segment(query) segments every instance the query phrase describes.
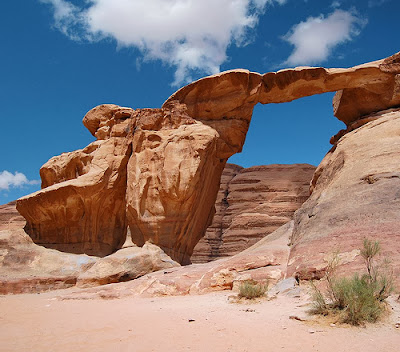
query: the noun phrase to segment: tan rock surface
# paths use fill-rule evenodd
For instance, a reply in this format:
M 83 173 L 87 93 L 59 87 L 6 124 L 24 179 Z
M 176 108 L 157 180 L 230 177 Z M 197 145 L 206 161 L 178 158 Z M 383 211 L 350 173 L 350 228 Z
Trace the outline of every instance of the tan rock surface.
M 221 173 L 225 164 L 226 145 L 214 129 L 188 116 L 185 107 L 179 104 L 170 104 L 168 108 L 134 110 L 113 105 L 102 105 L 91 110 L 84 118 L 84 123 L 97 139 L 86 148 L 52 158 L 41 168 L 42 190 L 17 200 L 17 209 L 27 220 L 26 231 L 36 243 L 63 251 L 101 256 L 108 255 L 120 248 L 126 240 L 127 228 L 129 226 L 133 242 L 141 247 L 147 241 L 152 241 L 181 263 L 188 263 L 193 249 L 211 221 L 214 211 L 214 204 Z
M 300 67 L 267 73 L 263 75 L 245 70 L 236 70 L 228 71 L 201 79 L 182 88 L 172 95 L 165 103 L 176 100 L 187 105 L 189 115 L 206 123 L 215 123 L 222 120 L 235 118 L 246 121 L 250 120 L 253 106 L 258 103 L 266 104 L 287 102 L 307 96 L 329 92 L 343 90 L 340 94 L 343 98 L 337 97 L 334 108 L 336 117 L 348 125 L 363 115 L 400 105 L 399 82 L 400 67 L 399 62 L 400 52 L 391 57 L 349 68 Z M 364 93 L 373 98 L 375 103 L 365 105 Z M 357 108 L 351 111 L 345 109 L 349 101 Z
M 214 204 L 219 184 L 219 180 L 226 160 L 221 158 L 218 144 L 219 136 L 215 130 L 189 117 L 181 107 L 173 106 L 171 110 L 143 110 L 137 113 L 137 122 L 132 144 L 132 153 L 128 165 L 127 204 L 127 216 L 133 242 L 140 246 L 149 240 L 160 247 L 174 259 L 182 263 L 188 263 L 194 247 L 203 235 L 214 214 Z
M 169 269 L 175 267 L 179 267 L 178 263 L 174 261 L 168 256 L 158 247 L 147 242 L 143 247 L 139 247 L 135 246 L 122 249 L 106 257 L 99 259 L 87 270 L 81 273 L 77 279 L 77 286 L 84 287 L 96 286 L 132 280 L 152 272 L 164 269 Z
M 234 256 L 202 264 L 194 264 L 177 268 L 173 268 L 152 273 L 132 281 L 98 288 L 92 288 L 79 291 L 62 296 L 66 299 L 89 299 L 102 297 L 107 298 L 120 298 L 128 296 L 158 296 L 200 294 L 214 291 L 231 290 L 242 281 L 252 279 L 262 282 L 268 281 L 271 285 L 284 278 L 289 254 L 288 242 L 293 228 L 293 222 L 289 222 L 248 249 Z
M 129 278 L 138 277 L 152 271 L 171 268 L 180 265 L 173 261 L 159 248 L 153 245 L 147 244 L 142 248 L 134 247 L 122 249 L 111 255 L 101 258 L 86 255 L 68 254 L 34 244 L 29 236 L 24 232 L 23 228 L 25 221 L 18 213 L 15 207 L 15 202 L 0 206 L 0 294 L 35 293 L 71 287 L 77 284 L 81 286 L 94 286 L 114 282 L 124 281 Z
M 214 217 L 213 222 L 207 230 L 205 237 L 200 240 L 192 256 L 192 262 L 205 262 L 222 257 L 234 255 L 244 250 L 292 219 L 294 213 L 309 196 L 309 185 L 316 167 L 305 164 L 255 166 L 250 168 L 240 169 L 235 165 L 227 164 L 224 171 L 216 204 L 217 213 Z
M 294 218 L 295 224 L 292 240 L 293 245 L 290 256 L 288 274 L 306 278 L 322 275 L 329 259 L 336 250 L 341 251 L 343 271 L 348 273 L 363 268 L 362 259 L 357 251 L 361 246 L 364 238 L 380 241 L 383 258 L 391 259 L 395 277 L 399 284 L 400 270 L 400 234 L 399 230 L 400 218 L 400 166 L 399 162 L 400 148 L 400 109 L 394 109 L 380 112 L 376 119 L 343 136 L 326 156 L 318 167 L 313 180 L 313 192 L 310 197 L 296 213 Z

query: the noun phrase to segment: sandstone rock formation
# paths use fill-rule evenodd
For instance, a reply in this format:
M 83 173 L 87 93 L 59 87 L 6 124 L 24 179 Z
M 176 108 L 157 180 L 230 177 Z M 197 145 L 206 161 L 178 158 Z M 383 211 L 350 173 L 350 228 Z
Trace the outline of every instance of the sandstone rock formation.
M 95 298 L 112 299 L 132 296 L 141 296 L 145 297 L 173 295 L 202 294 L 214 291 L 237 289 L 240 283 L 247 280 L 256 280 L 260 282 L 268 281 L 271 286 L 275 283 L 284 278 L 290 249 L 288 242 L 293 229 L 293 221 L 291 221 L 243 252 L 229 258 L 225 258 L 202 264 L 194 264 L 177 268 L 173 268 L 152 273 L 131 281 L 118 284 L 118 288 L 111 285 L 104 287 L 98 287 L 78 291 L 61 296 L 61 299 L 88 299 Z
M 197 81 L 179 90 L 165 102 L 162 109 L 146 109 L 134 110 L 113 105 L 102 105 L 90 111 L 84 118 L 84 123 L 97 140 L 82 150 L 63 154 L 50 160 L 41 170 L 43 190 L 17 200 L 17 208 L 27 221 L 26 229 L 35 242 L 50 247 L 77 253 L 107 255 L 122 247 L 129 225 L 134 243 L 142 245 L 148 240 L 161 247 L 170 256 L 181 263 L 188 263 L 194 247 L 211 222 L 221 174 L 227 159 L 233 154 L 241 151 L 255 104 L 280 103 L 319 93 L 341 90 L 335 98 L 335 115 L 349 126 L 368 113 L 400 105 L 399 81 L 400 67 L 399 63 L 400 53 L 392 57 L 347 69 L 333 69 L 302 67 L 262 75 L 244 70 L 229 71 Z
M 36 293 L 51 290 L 71 287 L 76 285 L 83 286 L 91 286 L 124 281 L 141 276 L 150 272 L 179 266 L 179 264 L 173 261 L 159 248 L 150 244 L 146 244 L 141 248 L 134 246 L 120 250 L 110 256 L 102 258 L 90 256 L 64 253 L 51 249 L 47 249 L 33 243 L 31 238 L 24 232 L 23 228 L 25 221 L 18 213 L 15 208 L 15 202 L 0 206 L 0 294 L 25 293 Z
M 307 96 L 328 92 L 339 91 L 334 101 L 334 113 L 337 118 L 348 125 L 367 114 L 400 105 L 399 87 L 400 61 L 400 52 L 388 58 L 345 69 L 341 68 L 303 67 L 281 70 L 277 72 L 270 72 L 263 75 L 245 70 L 236 70 L 228 71 L 201 79 L 182 88 L 172 95 L 165 104 L 177 100 L 187 106 L 189 115 L 195 118 L 218 127 L 224 125 L 220 120 L 232 119 L 249 120 L 254 104 L 284 103 Z M 222 128 L 222 133 L 226 134 L 226 130 Z
M 232 164 L 227 164 L 222 175 L 220 188 L 216 203 L 216 213 L 212 223 L 207 230 L 205 235 L 198 243 L 191 258 L 193 263 L 201 263 L 227 256 L 231 256 L 244 250 L 292 219 L 294 213 L 307 199 L 309 195 L 309 185 L 316 167 L 306 164 L 257 166 L 244 169 Z
M 178 104 L 171 104 L 170 108 L 133 110 L 112 105 L 103 105 L 92 110 L 84 117 L 84 123 L 97 140 L 84 149 L 53 158 L 41 168 L 42 190 L 17 200 L 17 209 L 27 220 L 26 230 L 35 242 L 44 246 L 74 253 L 83 253 L 102 256 L 110 254 L 120 248 L 125 241 L 128 225 L 131 230 L 133 242 L 140 246 L 150 240 L 180 262 L 188 262 L 193 248 L 202 236 L 213 215 L 215 199 L 219 183 L 219 178 L 226 160 L 221 158 L 221 141 L 215 130 L 193 119 L 186 114 L 185 107 Z
M 373 120 L 340 138 L 318 167 L 312 182 L 312 193 L 310 197 L 296 213 L 294 218 L 295 224 L 292 239 L 292 246 L 289 263 L 288 275 L 293 275 L 306 279 L 323 275 L 328 261 L 336 250 L 340 251 L 344 272 L 353 272 L 364 266 L 359 251 L 364 238 L 380 241 L 383 257 L 391 260 L 396 280 L 400 278 L 400 166 L 399 162 L 400 148 L 400 109 L 391 109 L 369 116 Z
M 26 231 L 32 238 L 34 242 L 48 247 L 73 253 L 85 253 L 91 255 L 103 256 L 111 253 L 121 247 L 126 238 L 126 229 L 125 193 L 127 180 L 126 167 L 131 151 L 131 139 L 127 131 L 131 123 L 127 118 L 134 110 L 117 107 L 113 105 L 97 107 L 86 115 L 83 122 L 98 139 L 83 149 L 53 157 L 41 168 L 42 190 L 17 200 L 17 208 L 27 221 Z M 98 122 L 98 129 L 94 131 L 93 126 Z

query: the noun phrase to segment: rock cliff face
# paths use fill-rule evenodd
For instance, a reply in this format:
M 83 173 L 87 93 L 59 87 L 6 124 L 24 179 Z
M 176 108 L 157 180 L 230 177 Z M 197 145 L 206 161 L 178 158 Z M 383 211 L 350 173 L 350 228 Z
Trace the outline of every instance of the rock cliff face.
M 206 234 L 198 243 L 191 258 L 192 262 L 197 263 L 207 262 L 221 257 L 232 256 L 244 250 L 292 219 L 294 212 L 308 199 L 310 183 L 316 167 L 306 164 L 257 166 L 244 169 L 232 164 L 227 164 L 222 175 L 221 184 L 216 203 L 217 210 L 212 223 L 207 230 Z
M 370 122 L 347 134 L 340 138 L 318 167 L 312 182 L 312 195 L 296 213 L 288 271 L 288 275 L 295 275 L 301 278 L 310 278 L 323 275 L 328 260 L 337 249 L 341 254 L 343 267 L 342 271 L 353 272 L 364 266 L 358 249 L 362 246 L 363 238 L 380 241 L 383 257 L 391 260 L 398 282 L 400 275 L 400 166 L 399 162 L 400 148 L 400 109 L 386 110 L 368 117 Z
M 227 198 L 229 193 L 229 185 L 232 180 L 243 168 L 237 165 L 227 163 L 221 176 L 220 187 L 217 196 L 215 207 L 216 211 L 212 222 L 206 231 L 205 235 L 200 240 L 195 247 L 191 260 L 194 263 L 204 263 L 221 257 L 220 249 L 223 243 L 223 233 L 227 230 L 223 226 L 223 222 L 228 206 Z
M 188 263 L 195 246 L 211 222 L 221 174 L 228 158 L 233 154 L 241 151 L 255 104 L 282 103 L 310 95 L 339 90 L 334 102 L 335 115 L 351 128 L 363 115 L 400 105 L 400 53 L 389 58 L 346 69 L 332 69 L 305 67 L 262 74 L 241 70 L 229 71 L 199 80 L 179 90 L 166 101 L 161 109 L 144 109 L 134 110 L 113 105 L 103 105 L 93 109 L 85 117 L 83 122 L 97 140 L 84 149 L 53 158 L 41 168 L 42 190 L 17 200 L 17 208 L 27 221 L 26 230 L 36 243 L 70 252 L 103 256 L 118 250 L 125 243 L 128 225 L 131 230 L 133 241 L 139 245 L 151 241 L 180 263 Z

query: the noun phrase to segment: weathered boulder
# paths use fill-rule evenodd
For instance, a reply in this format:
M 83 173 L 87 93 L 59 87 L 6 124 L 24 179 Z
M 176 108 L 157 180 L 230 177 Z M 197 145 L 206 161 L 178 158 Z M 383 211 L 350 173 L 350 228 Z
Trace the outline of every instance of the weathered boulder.
M 98 286 L 107 284 L 127 281 L 135 279 L 149 273 L 163 269 L 168 269 L 181 266 L 168 256 L 158 247 L 150 243 L 146 243 L 141 247 L 134 246 L 121 249 L 114 253 L 98 260 L 87 270 L 79 274 L 77 281 L 77 286 L 82 287 Z
M 400 166 L 399 162 L 400 148 L 400 109 L 392 109 L 370 116 L 372 120 L 340 138 L 318 167 L 313 178 L 311 196 L 296 213 L 288 271 L 288 275 L 294 275 L 304 279 L 322 276 L 329 260 L 335 251 L 340 252 L 343 271 L 348 273 L 363 269 L 362 259 L 359 253 L 364 238 L 380 241 L 383 257 L 391 260 L 397 282 L 400 275 Z
M 308 199 L 310 182 L 316 167 L 307 164 L 254 166 L 250 168 L 241 168 L 235 165 L 227 164 L 222 175 L 221 184 L 216 203 L 217 210 L 212 223 L 207 230 L 206 234 L 198 243 L 191 258 L 192 262 L 200 263 L 236 254 L 244 250 L 292 219 L 294 212 Z
M 124 248 L 109 256 L 102 258 L 91 256 L 65 253 L 34 244 L 31 239 L 23 230 L 25 220 L 20 216 L 15 208 L 15 202 L 0 206 L 0 294 L 35 293 L 57 289 L 68 288 L 76 285 L 83 286 L 94 286 L 115 282 L 119 282 L 138 277 L 153 271 L 179 266 L 179 264 L 173 261 L 159 248 L 150 244 L 146 244 L 142 248 L 136 247 Z
M 196 264 L 164 270 L 145 275 L 135 280 L 118 284 L 118 288 L 111 285 L 78 291 L 60 296 L 61 299 L 116 298 L 132 296 L 157 296 L 199 294 L 215 291 L 236 289 L 240 282 L 248 280 L 256 280 L 260 282 L 268 282 L 272 285 L 284 278 L 290 249 L 288 245 L 289 238 L 293 229 L 293 222 L 289 222 L 251 247 L 236 255 L 228 258 L 219 259 L 208 263 Z

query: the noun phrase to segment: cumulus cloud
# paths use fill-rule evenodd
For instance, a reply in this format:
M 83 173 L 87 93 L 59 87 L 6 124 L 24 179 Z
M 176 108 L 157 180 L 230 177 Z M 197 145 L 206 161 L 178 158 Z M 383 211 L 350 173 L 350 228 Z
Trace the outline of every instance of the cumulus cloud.
M 259 16 L 264 12 L 267 5 L 284 4 L 287 0 L 145 0 L 89 0 L 84 8 L 80 8 L 65 0 L 38 0 L 44 3 L 52 5 L 54 12 L 54 24 L 59 30 L 72 39 L 95 41 L 107 38 L 115 39 L 120 47 L 134 47 L 140 50 L 143 56 L 143 60 L 160 60 L 176 68 L 174 85 L 179 85 L 192 79 L 191 74 L 198 72 L 210 74 L 219 72 L 220 66 L 227 58 L 226 50 L 232 44 L 245 45 L 248 32 L 256 26 Z
M 306 64 L 308 65 L 322 62 L 326 60 L 337 45 L 351 40 L 360 33 L 361 28 L 366 24 L 366 20 L 358 17 L 356 13 L 352 11 L 346 11 L 337 9 L 328 16 L 321 15 L 317 17 L 310 17 L 305 21 L 294 26 L 283 38 L 285 40 L 294 46 L 293 52 L 285 62 L 288 65 L 301 65 Z
M 0 190 L 7 190 L 11 187 L 20 187 L 26 185 L 32 185 L 37 184 L 40 182 L 36 180 L 28 180 L 26 176 L 23 173 L 17 172 L 14 174 L 6 170 L 5 170 L 1 172 L 0 173 Z

